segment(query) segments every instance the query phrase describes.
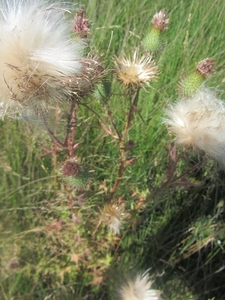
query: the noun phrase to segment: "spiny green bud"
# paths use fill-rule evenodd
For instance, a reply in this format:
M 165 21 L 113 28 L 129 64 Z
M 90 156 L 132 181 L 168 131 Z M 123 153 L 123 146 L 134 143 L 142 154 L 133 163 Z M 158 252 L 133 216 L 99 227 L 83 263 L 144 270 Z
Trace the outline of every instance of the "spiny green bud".
M 78 161 L 78 160 L 74 158 L 69 158 L 71 159 L 66 160 L 63 165 L 61 169 L 61 173 L 63 174 L 63 179 L 70 185 L 78 189 L 84 189 L 87 185 L 90 179 L 90 175 L 88 166 L 83 164 L 81 165 Z
M 203 83 L 206 77 L 208 77 L 214 70 L 214 60 L 210 58 L 206 58 L 198 63 L 196 69 L 196 70 L 180 80 L 179 85 L 179 92 L 182 96 L 186 96 L 189 97 L 195 94 L 200 87 Z
M 95 99 L 100 100 L 104 99 L 106 97 L 106 93 L 104 85 L 101 83 L 100 83 L 96 85 L 93 95 L 94 95 Z
M 196 93 L 196 92 L 202 84 L 204 80 L 204 78 L 200 73 L 196 72 L 192 72 L 191 74 L 180 80 L 179 85 L 179 89 L 178 87 L 179 92 L 182 96 L 186 96 L 189 97 Z
M 154 15 L 151 22 L 152 26 L 151 30 L 150 31 L 145 37 L 143 40 L 143 44 L 146 50 L 146 51 L 154 53 L 160 50 L 162 43 L 161 33 L 165 30 L 167 29 L 167 24 L 169 23 L 169 19 L 167 18 L 166 17 L 166 12 L 164 8 L 163 10 L 162 10 Z
M 153 53 L 158 51 L 159 50 L 161 45 L 161 41 L 160 30 L 156 28 L 152 28 L 151 30 L 146 36 L 143 40 L 143 44 L 145 48 L 145 50 L 149 52 L 153 52 Z

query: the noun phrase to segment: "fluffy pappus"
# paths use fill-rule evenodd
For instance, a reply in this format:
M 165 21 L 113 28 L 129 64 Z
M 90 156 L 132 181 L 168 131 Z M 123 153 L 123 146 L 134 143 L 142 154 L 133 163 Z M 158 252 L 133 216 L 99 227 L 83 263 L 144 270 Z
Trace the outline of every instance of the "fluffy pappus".
M 38 1 L 30 0 L 6 0 L 1 2 L 0 7 L 0 94 L 1 110 L 0 112 L 3 117 L 6 114 L 12 117 L 19 117 L 24 110 L 42 108 L 66 100 L 71 93 L 70 84 L 71 78 L 80 74 L 80 59 L 82 55 L 83 44 L 78 40 L 72 40 L 72 22 L 67 19 L 71 16 L 72 21 L 73 15 L 60 2 L 54 3 L 42 0 Z
M 115 234 L 116 235 L 120 235 L 120 232 L 122 224 L 122 218 L 125 214 L 124 213 L 124 207 L 123 205 L 119 205 L 121 206 L 112 203 L 108 203 L 104 208 L 104 209 L 101 214 L 101 221 L 105 224 L 107 225 L 109 231 Z
M 177 143 L 187 147 L 191 147 L 195 150 L 202 150 L 210 157 L 216 160 L 225 167 L 225 105 L 223 101 L 216 97 L 212 90 L 202 87 L 193 97 L 182 99 L 173 105 L 172 105 L 165 111 L 167 116 L 163 121 L 168 126 L 169 132 L 175 135 Z
M 151 288 L 152 284 L 152 282 L 149 278 L 148 274 L 139 274 L 135 276 L 135 278 L 127 280 L 127 282 L 120 288 L 119 292 L 120 300 L 160 300 L 160 292 Z

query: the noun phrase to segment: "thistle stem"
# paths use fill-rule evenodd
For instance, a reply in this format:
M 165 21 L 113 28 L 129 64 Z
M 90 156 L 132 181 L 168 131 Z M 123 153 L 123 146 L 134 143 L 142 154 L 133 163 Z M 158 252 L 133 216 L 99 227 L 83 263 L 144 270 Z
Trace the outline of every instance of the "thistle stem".
M 111 201 L 120 182 L 123 175 L 124 170 L 126 169 L 126 164 L 125 166 L 126 161 L 126 157 L 125 142 L 127 137 L 128 131 L 131 125 L 132 120 L 133 120 L 134 113 L 137 106 L 138 101 L 139 97 L 140 88 L 138 88 L 135 94 L 131 105 L 129 111 L 127 119 L 120 141 L 120 150 L 119 167 L 117 177 L 110 194 L 109 201 Z
M 68 118 L 67 127 L 67 131 L 64 144 L 67 148 L 69 157 L 73 157 L 74 155 L 75 144 L 76 126 L 76 114 L 78 106 L 77 101 L 75 100 L 73 100 L 71 104 L 70 114 Z

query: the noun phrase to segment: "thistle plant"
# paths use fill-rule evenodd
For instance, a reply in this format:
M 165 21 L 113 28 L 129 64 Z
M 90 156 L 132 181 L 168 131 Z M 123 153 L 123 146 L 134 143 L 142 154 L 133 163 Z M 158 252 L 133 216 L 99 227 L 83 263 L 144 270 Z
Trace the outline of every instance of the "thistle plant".
M 26 166 L 28 160 L 39 162 L 39 167 L 44 174 L 40 180 L 32 168 L 26 167 L 33 175 L 33 186 L 29 176 L 17 174 L 7 161 L 5 153 L 0 154 L 0 166 L 4 166 L 5 173 L 10 172 L 14 175 L 12 182 L 21 183 L 23 192 L 18 187 L 8 195 L 16 195 L 15 203 L 23 203 L 23 208 L 18 206 L 9 218 L 2 213 L 3 219 L 0 223 L 4 238 L 0 248 L 3 252 L 0 291 L 7 298 L 67 299 L 71 298 L 82 299 L 156 300 L 169 298 L 163 281 L 169 281 L 170 274 L 189 267 L 184 262 L 191 257 L 196 266 L 196 258 L 203 265 L 213 262 L 216 255 L 224 253 L 223 186 L 225 162 L 225 104 L 214 88 L 208 88 L 206 80 L 214 73 L 214 59 L 206 58 L 197 63 L 196 69 L 178 82 L 179 98 L 172 102 L 175 92 L 168 89 L 167 81 L 172 81 L 164 65 L 171 61 L 159 58 L 162 45 L 167 50 L 163 34 L 168 28 L 169 21 L 165 8 L 153 15 L 148 34 L 132 33 L 132 46 L 127 45 L 109 57 L 111 42 L 107 45 L 109 50 L 96 50 L 90 21 L 83 6 L 63 3 L 8 0 L 0 4 L 0 115 L 7 123 L 7 117 L 28 120 L 32 128 L 32 120 L 37 120 L 48 138 L 44 139 L 42 130 L 35 136 L 28 136 L 18 143 L 30 144 L 28 154 L 21 157 L 21 164 Z M 152 268 L 152 277 L 145 273 L 136 272 L 144 267 Z M 17 291 L 17 283 L 26 282 L 24 291 Z M 11 234 L 14 223 L 22 228 Z M 210 244 L 213 250 L 208 257 L 203 251 L 207 252 Z M 0 192 L 1 204 L 8 198 Z M 221 201 L 217 204 L 212 204 L 214 198 Z M 29 185 L 33 188 L 32 192 L 27 192 Z M 152 287 L 153 282 L 156 286 L 162 293 Z M 26 203 L 28 198 L 32 201 L 30 206 Z M 33 155 L 34 147 L 39 156 Z M 221 272 L 215 269 L 213 275 Z M 121 277 L 128 278 L 121 283 Z M 95 30 L 105 30 L 104 26 Z M 130 279 L 123 274 L 131 274 Z
M 143 41 L 144 48 L 149 52 L 151 53 L 155 53 L 159 51 L 163 44 L 162 35 L 163 31 L 167 29 L 168 27 L 169 20 L 170 19 L 166 18 L 166 10 L 164 9 L 154 15 L 151 22 L 151 28 L 149 32 L 144 38 Z

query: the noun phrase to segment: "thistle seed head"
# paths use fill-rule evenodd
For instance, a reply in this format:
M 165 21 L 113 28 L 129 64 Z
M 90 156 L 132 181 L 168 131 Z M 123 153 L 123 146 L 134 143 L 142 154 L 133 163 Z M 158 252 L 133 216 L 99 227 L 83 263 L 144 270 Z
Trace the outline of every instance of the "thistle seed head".
M 71 35 L 72 30 L 69 22 L 67 21 L 66 16 L 68 9 L 63 6 L 59 7 L 59 3 L 55 4 L 44 0 L 37 1 L 31 0 L 25 0 L 21 1 L 1 1 L 0 8 L 0 89 L 1 116 L 7 114 L 11 117 L 20 117 L 23 111 L 32 109 L 36 111 L 40 108 L 52 106 L 66 100 L 70 97 L 71 91 L 68 86 L 70 77 L 79 75 L 81 67 L 80 60 L 82 56 L 83 44 L 79 41 L 72 40 Z
M 114 233 L 115 235 L 119 235 L 122 224 L 122 218 L 124 214 L 124 206 L 111 203 L 105 206 L 103 212 L 102 210 L 101 218 L 102 222 L 106 225 L 107 225 L 109 231 Z
M 120 300 L 160 300 L 160 292 L 156 290 L 151 289 L 152 284 L 152 280 L 151 282 L 148 274 L 142 274 L 144 275 L 138 274 L 140 275 L 136 275 L 136 277 L 132 279 L 128 279 L 126 283 L 120 288 L 119 292 Z
M 215 160 L 225 167 L 225 134 L 224 136 L 225 128 L 225 105 L 223 101 L 216 97 L 214 93 L 210 90 L 202 87 L 195 95 L 187 99 L 183 98 L 173 105 L 172 105 L 166 110 L 167 118 L 164 119 L 164 122 L 168 127 L 170 133 L 175 135 L 177 143 L 187 147 L 190 147 L 197 151 L 204 151 L 207 155 Z

